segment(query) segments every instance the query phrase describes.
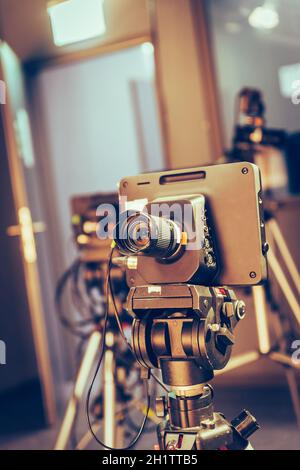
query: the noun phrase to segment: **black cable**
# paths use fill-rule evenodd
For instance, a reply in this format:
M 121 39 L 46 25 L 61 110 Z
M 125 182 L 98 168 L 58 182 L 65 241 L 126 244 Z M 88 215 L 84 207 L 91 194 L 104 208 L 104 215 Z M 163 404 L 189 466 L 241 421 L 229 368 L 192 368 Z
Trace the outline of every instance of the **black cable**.
M 63 326 L 68 329 L 74 334 L 81 338 L 85 338 L 89 336 L 78 329 L 84 327 L 91 324 L 91 320 L 85 319 L 86 320 L 70 321 L 67 317 L 64 312 L 61 304 L 62 300 L 62 295 L 66 286 L 68 282 L 72 276 L 74 271 L 80 263 L 79 258 L 73 262 L 71 266 L 66 270 L 58 281 L 55 293 L 55 298 L 56 310 L 59 316 L 59 318 Z
M 77 309 L 85 319 L 90 319 L 91 317 L 89 309 L 84 300 L 80 291 L 79 284 L 79 277 L 81 265 L 81 263 L 77 263 L 79 264 L 74 268 L 72 278 L 71 292 L 72 298 L 73 303 Z M 86 314 L 88 310 L 89 314 L 87 316 Z
M 56 303 L 59 308 L 59 313 L 61 313 L 61 319 L 65 326 L 84 326 L 90 322 L 90 319 L 85 319 L 73 322 L 71 322 L 63 312 L 60 306 L 61 297 L 63 293 L 65 287 L 68 281 L 73 278 L 74 272 L 78 270 L 78 266 L 80 266 L 81 262 L 78 258 L 72 264 L 63 274 L 59 280 L 56 288 L 55 299 Z M 82 313 L 79 307 L 79 313 Z
M 148 390 L 148 380 L 144 379 L 145 386 L 147 398 L 147 405 L 145 414 L 142 422 L 138 432 L 131 442 L 126 446 L 121 448 L 113 447 L 115 448 L 109 446 L 100 440 L 94 432 L 90 418 L 89 411 L 89 405 L 91 392 L 92 388 L 90 387 L 88 394 L 86 410 L 88 423 L 90 431 L 97 443 L 103 447 L 109 450 L 128 450 L 135 446 L 142 434 L 145 428 L 148 418 L 150 406 L 150 396 Z M 92 384 L 93 387 L 95 377 L 97 374 L 95 374 Z
M 126 416 L 126 423 L 132 431 L 137 432 L 139 431 L 139 427 L 136 424 L 132 418 L 129 413 Z M 155 432 L 157 428 L 157 424 L 153 424 L 152 426 L 145 426 L 144 430 L 143 431 L 148 434 L 154 433 Z
M 132 348 L 132 347 L 130 343 L 127 339 L 125 334 L 124 331 L 118 310 L 116 305 L 114 293 L 111 279 L 110 274 L 110 269 L 108 272 L 108 280 L 109 288 L 113 305 L 114 307 L 114 315 L 121 335 L 127 346 L 135 358 L 135 355 Z M 150 374 L 157 383 L 167 392 L 169 392 L 168 388 L 164 385 L 162 381 L 150 370 Z M 111 257 L 113 253 L 113 249 L 112 252 Z
M 93 305 L 91 294 L 88 292 L 86 284 L 82 280 L 82 276 L 81 271 L 83 265 L 87 270 L 86 263 L 81 262 L 78 266 L 74 269 L 72 279 L 72 298 L 74 304 L 82 315 L 87 319 L 95 322 L 99 320 L 99 315 L 96 314 L 94 310 L 95 305 Z M 79 284 L 85 285 L 83 286 Z
M 105 339 L 107 326 L 108 322 L 109 312 L 109 308 L 110 276 L 110 272 L 112 265 L 112 257 L 114 250 L 114 246 L 111 250 L 109 257 L 105 284 L 106 288 L 105 290 L 107 299 L 105 317 L 101 343 L 100 356 L 97 365 L 95 373 L 88 391 L 86 402 L 86 412 L 88 424 L 91 433 L 95 439 L 98 444 L 105 448 L 109 450 L 127 450 L 133 447 L 138 441 L 140 437 L 144 430 L 148 418 L 150 406 L 150 397 L 148 387 L 148 380 L 144 378 L 144 382 L 147 399 L 147 403 L 146 412 L 140 427 L 139 431 L 133 439 L 128 446 L 121 448 L 113 448 L 107 445 L 98 438 L 93 429 L 90 418 L 90 414 L 89 410 L 91 393 L 97 376 L 100 369 L 104 354 L 105 350 Z M 119 315 L 114 315 L 119 319 L 116 318 L 119 328 L 121 327 L 120 332 L 122 336 L 126 341 L 128 343 L 118 316 Z M 113 300 L 114 306 L 116 307 L 114 299 Z

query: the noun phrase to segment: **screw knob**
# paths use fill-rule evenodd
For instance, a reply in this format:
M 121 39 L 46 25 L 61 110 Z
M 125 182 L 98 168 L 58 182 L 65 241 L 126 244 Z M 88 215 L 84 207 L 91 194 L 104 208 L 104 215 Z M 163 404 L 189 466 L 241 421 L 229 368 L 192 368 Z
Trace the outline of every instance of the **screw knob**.
M 246 313 L 246 306 L 244 302 L 242 301 L 238 301 L 236 304 L 235 308 L 235 312 L 238 319 L 241 320 L 245 317 Z
M 243 410 L 231 423 L 232 425 L 236 430 L 244 439 L 248 439 L 252 434 L 258 430 L 260 426 L 259 425 L 255 417 L 248 412 L 247 410 Z

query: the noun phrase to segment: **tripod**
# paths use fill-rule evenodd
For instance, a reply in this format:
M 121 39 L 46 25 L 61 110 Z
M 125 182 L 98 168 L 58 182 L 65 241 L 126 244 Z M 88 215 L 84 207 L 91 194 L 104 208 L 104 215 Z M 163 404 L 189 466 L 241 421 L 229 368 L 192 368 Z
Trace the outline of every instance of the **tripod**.
M 289 389 L 293 407 L 298 426 L 300 429 L 300 401 L 297 382 L 296 370 L 300 370 L 300 364 L 293 361 L 288 352 L 290 344 L 288 344 L 291 327 L 289 323 L 285 329 L 284 323 L 287 321 L 286 315 L 281 314 L 278 310 L 277 320 L 274 324 L 276 329 L 277 343 L 272 345 L 270 335 L 270 330 L 267 311 L 267 294 L 266 285 L 252 288 L 257 329 L 258 341 L 258 350 L 246 353 L 232 359 L 224 371 L 218 373 L 225 372 L 238 368 L 254 362 L 262 358 L 266 358 L 284 367 L 285 374 Z M 298 271 L 276 219 L 276 212 L 281 204 L 274 201 L 266 201 L 265 219 L 271 244 L 276 246 L 281 259 L 285 262 L 286 268 L 293 283 L 299 298 L 300 292 L 300 277 Z M 272 273 L 286 300 L 292 314 L 292 323 L 300 328 L 300 309 L 299 302 L 281 265 L 280 262 L 273 249 L 269 249 L 268 260 Z
M 249 448 L 248 438 L 259 428 L 254 417 L 245 410 L 234 420 L 230 422 L 221 414 L 214 411 L 212 387 L 207 383 L 213 378 L 214 370 L 224 368 L 229 360 L 234 339 L 233 331 L 236 325 L 245 315 L 245 305 L 243 301 L 237 300 L 233 291 L 226 288 L 214 288 L 184 284 L 166 284 L 168 285 L 132 287 L 129 293 L 127 306 L 129 313 L 133 316 L 132 337 L 133 349 L 139 363 L 146 368 L 160 368 L 164 384 L 170 387 L 169 395 L 157 398 L 156 403 L 157 416 L 164 419 L 157 428 L 159 448 L 164 450 L 243 449 Z
M 104 441 L 111 447 L 118 446 L 118 441 L 122 441 L 123 427 L 123 422 L 122 415 L 118 414 L 116 409 L 117 393 L 117 385 L 116 381 L 118 364 L 116 360 L 116 340 L 114 331 L 108 330 L 105 336 L 106 349 L 104 357 L 103 378 L 103 388 L 102 392 L 103 398 L 102 408 L 104 427 Z M 55 443 L 55 450 L 63 450 L 67 448 L 69 442 L 76 422 L 76 418 L 86 390 L 91 377 L 93 368 L 100 349 L 102 336 L 100 328 L 95 328 L 94 332 L 90 335 L 85 352 L 78 370 L 72 392 L 68 403 L 60 430 Z
M 120 359 L 120 351 L 118 351 L 118 341 L 119 337 L 117 325 L 115 325 L 113 312 L 109 310 L 110 323 L 110 328 L 106 330 L 105 337 L 105 348 L 102 387 L 102 393 L 103 399 L 100 404 L 101 409 L 100 416 L 104 423 L 104 439 L 107 444 L 112 447 L 117 446 L 122 439 L 123 431 L 123 418 L 121 413 L 118 413 L 116 406 L 117 398 L 121 406 L 123 401 L 127 400 L 125 389 L 126 370 L 124 370 L 124 364 Z M 86 349 L 77 372 L 73 388 L 55 444 L 55 450 L 62 450 L 67 448 L 76 424 L 76 419 L 88 384 L 92 375 L 92 371 L 102 343 L 102 327 L 101 318 L 95 317 L 94 326 L 92 331 L 88 339 Z M 102 298 L 104 298 L 104 284 L 105 272 L 98 263 L 88 264 L 86 284 L 97 287 Z M 113 272 L 113 281 L 120 295 L 122 292 L 122 287 L 124 283 L 123 273 L 118 270 L 113 271 Z

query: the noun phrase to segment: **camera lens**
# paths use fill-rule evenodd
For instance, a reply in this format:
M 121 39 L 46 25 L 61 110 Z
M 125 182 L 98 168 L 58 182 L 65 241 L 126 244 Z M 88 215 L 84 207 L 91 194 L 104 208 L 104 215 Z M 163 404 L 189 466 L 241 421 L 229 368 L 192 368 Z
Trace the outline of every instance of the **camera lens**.
M 180 246 L 181 232 L 178 226 L 171 220 L 142 213 L 136 213 L 132 215 L 121 214 L 120 221 L 116 228 L 115 235 L 115 241 L 121 252 L 128 254 L 133 254 L 142 253 L 149 256 L 164 258 L 169 258 L 177 252 Z

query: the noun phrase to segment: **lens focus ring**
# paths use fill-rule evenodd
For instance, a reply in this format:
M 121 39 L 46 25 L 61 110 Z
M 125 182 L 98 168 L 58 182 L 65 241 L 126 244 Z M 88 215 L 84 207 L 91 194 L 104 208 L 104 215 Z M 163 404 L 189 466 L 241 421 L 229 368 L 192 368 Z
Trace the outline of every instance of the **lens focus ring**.
M 167 258 L 173 255 L 178 249 L 180 245 L 180 231 L 176 224 L 172 221 L 163 217 L 153 216 L 142 213 L 137 213 L 126 218 L 123 213 L 123 220 L 116 226 L 115 239 L 116 243 L 121 251 L 125 253 L 135 254 L 140 253 L 159 258 Z
M 176 243 L 174 229 L 174 222 L 169 220 L 157 217 L 152 217 L 152 219 L 158 228 L 157 232 L 156 249 L 157 255 L 161 255 L 162 257 L 166 257 L 173 253 L 173 251 L 176 247 Z

